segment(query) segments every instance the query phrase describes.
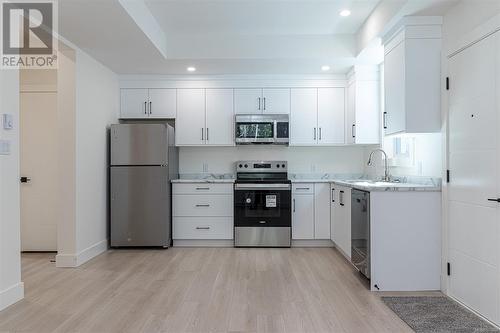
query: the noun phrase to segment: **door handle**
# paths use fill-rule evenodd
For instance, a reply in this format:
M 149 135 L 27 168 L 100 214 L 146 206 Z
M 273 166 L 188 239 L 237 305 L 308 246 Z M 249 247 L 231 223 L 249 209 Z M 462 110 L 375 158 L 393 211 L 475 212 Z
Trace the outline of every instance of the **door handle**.
M 335 202 L 335 190 L 333 187 L 331 191 L 332 198 L 332 202 Z
M 387 129 L 387 112 L 383 112 L 383 128 L 386 129 Z
M 261 110 L 261 99 L 259 96 L 258 101 L 258 110 Z
M 203 142 L 204 138 L 204 128 L 201 128 L 201 139 Z
M 208 143 L 209 139 L 209 128 L 206 128 L 206 140 Z
M 314 140 L 316 140 L 316 126 L 314 129 Z
M 352 137 L 355 138 L 356 137 L 355 128 L 356 125 L 354 124 L 352 124 Z
M 308 190 L 311 188 L 307 187 L 298 187 L 294 189 L 298 190 Z
M 147 114 L 147 101 L 145 101 L 144 104 L 144 114 Z
M 31 178 L 23 176 L 24 177 L 20 177 L 20 182 L 23 183 L 27 183 L 31 181 Z
M 340 206 L 344 206 L 344 201 L 343 203 L 344 195 L 344 191 L 340 191 L 339 194 L 339 196 Z
M 297 211 L 296 210 L 295 197 L 293 200 L 293 212 Z
M 149 105 L 149 113 L 151 116 L 152 112 L 152 103 L 150 100 Z
M 266 110 L 266 99 L 264 96 L 263 101 L 263 110 Z
M 488 198 L 488 201 L 491 201 L 500 203 L 500 198 Z
M 197 204 L 194 206 L 199 207 L 210 207 L 210 205 L 208 204 Z
M 322 129 L 320 126 L 319 131 L 319 140 L 322 140 Z
M 196 190 L 210 190 L 210 188 L 208 187 L 197 187 Z
M 209 227 L 203 227 L 199 226 L 195 228 L 198 230 L 208 230 L 211 228 Z

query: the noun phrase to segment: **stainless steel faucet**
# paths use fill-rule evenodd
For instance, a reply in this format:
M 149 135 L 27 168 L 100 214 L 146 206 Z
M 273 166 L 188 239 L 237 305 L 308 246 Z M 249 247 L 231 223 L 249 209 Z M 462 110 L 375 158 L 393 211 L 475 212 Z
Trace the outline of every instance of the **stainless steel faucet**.
M 373 165 L 372 161 L 373 155 L 375 152 L 381 152 L 384 156 L 384 164 L 385 172 L 383 180 L 389 183 L 390 179 L 388 167 L 388 160 L 387 155 L 385 151 L 381 149 L 375 149 L 370 153 L 368 162 L 367 163 L 368 166 L 372 166 Z

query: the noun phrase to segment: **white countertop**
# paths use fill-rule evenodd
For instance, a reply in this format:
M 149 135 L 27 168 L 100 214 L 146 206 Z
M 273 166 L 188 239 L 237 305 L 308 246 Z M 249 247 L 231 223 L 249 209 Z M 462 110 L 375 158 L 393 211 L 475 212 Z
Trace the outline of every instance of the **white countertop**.
M 234 174 L 208 174 L 205 173 L 201 174 L 181 174 L 179 179 L 175 179 L 170 182 L 174 183 L 234 183 L 235 179 Z

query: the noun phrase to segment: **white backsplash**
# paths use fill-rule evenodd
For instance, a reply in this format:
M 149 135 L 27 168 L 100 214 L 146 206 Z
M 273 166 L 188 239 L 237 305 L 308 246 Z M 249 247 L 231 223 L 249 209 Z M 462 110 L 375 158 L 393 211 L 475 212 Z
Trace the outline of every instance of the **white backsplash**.
M 236 147 L 181 147 L 179 153 L 179 165 L 180 173 L 184 174 L 195 173 L 234 173 L 235 169 L 234 162 L 242 160 L 283 160 L 288 161 L 288 169 L 289 173 L 337 173 L 362 174 L 364 171 L 364 147 L 355 146 L 339 147 L 295 147 L 273 146 L 238 146 Z

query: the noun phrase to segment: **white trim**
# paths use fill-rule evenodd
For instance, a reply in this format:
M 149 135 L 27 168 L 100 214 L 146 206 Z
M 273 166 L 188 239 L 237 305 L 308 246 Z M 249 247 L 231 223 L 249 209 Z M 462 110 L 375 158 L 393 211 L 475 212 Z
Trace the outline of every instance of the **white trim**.
M 491 325 L 498 329 L 500 329 L 500 326 L 490 320 L 482 315 L 478 312 L 471 308 L 467 305 L 462 302 L 453 296 L 448 294 L 447 297 L 448 297 L 459 304 L 478 316 L 479 317 Z
M 292 247 L 326 247 L 331 248 L 335 247 L 333 242 L 329 239 L 326 239 L 322 240 L 292 240 Z
M 460 40 L 447 50 L 447 57 L 450 58 L 487 37 L 495 33 L 500 31 L 500 14 L 498 14 L 483 24 L 482 24 L 463 36 Z
M 26 93 L 33 92 L 35 93 L 40 92 L 44 92 L 57 93 L 57 85 L 55 84 L 22 84 L 20 87 L 20 93 Z
M 234 240 L 174 240 L 173 242 L 173 246 L 176 247 L 234 247 Z
M 2 310 L 15 303 L 23 299 L 24 297 L 24 282 L 20 282 L 2 291 L 0 291 L 0 310 Z
M 108 240 L 103 240 L 83 250 L 76 254 L 56 254 L 56 267 L 73 267 L 71 268 L 77 267 L 81 265 L 95 257 L 107 251 L 108 247 Z

